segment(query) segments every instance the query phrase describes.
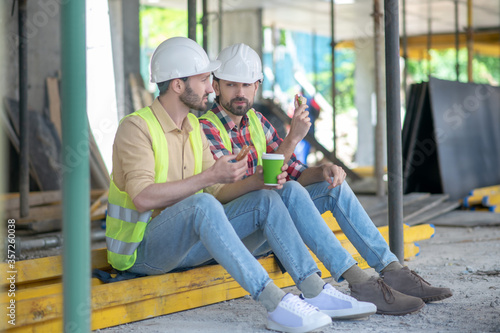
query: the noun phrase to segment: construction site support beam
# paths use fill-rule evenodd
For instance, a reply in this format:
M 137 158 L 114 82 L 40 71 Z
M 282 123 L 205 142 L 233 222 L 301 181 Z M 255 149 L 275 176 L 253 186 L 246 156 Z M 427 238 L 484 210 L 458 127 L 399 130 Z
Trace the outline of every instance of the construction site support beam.
M 399 5 L 398 0 L 384 0 L 385 22 L 386 86 L 387 112 L 387 136 L 388 158 L 388 193 L 389 225 L 389 243 L 391 251 L 397 256 L 401 263 L 403 263 L 404 257 L 403 228 L 403 199 L 402 176 L 402 154 L 401 131 L 400 71 L 399 18 Z
M 29 118 L 27 104 L 28 106 L 28 68 L 28 54 L 27 43 L 28 39 L 26 35 L 27 0 L 20 0 L 18 3 L 18 16 L 19 52 L 18 56 L 19 62 L 19 107 L 20 157 L 19 183 L 20 201 L 20 217 L 26 217 L 29 215 L 29 166 Z
M 376 115 L 375 138 L 375 163 L 376 195 L 380 198 L 385 197 L 385 183 L 383 178 L 384 174 L 385 159 L 384 150 L 384 136 L 386 132 L 386 125 L 385 108 L 386 102 L 384 94 L 383 77 L 383 68 L 380 64 L 382 61 L 382 43 L 382 27 L 381 22 L 383 15 L 380 9 L 380 0 L 373 0 L 374 36 L 374 48 L 375 70 L 375 84 L 376 106 Z
M 61 62 L 62 78 L 61 82 L 62 98 L 61 116 L 62 120 L 62 151 L 63 179 L 62 183 L 63 197 L 63 323 L 63 332 L 91 332 L 90 320 L 91 316 L 90 291 L 91 284 L 90 241 L 90 186 L 88 121 L 87 117 L 86 68 L 86 25 L 85 21 L 86 1 L 67 1 L 61 4 Z
M 472 0 L 467 0 L 467 49 L 468 53 L 467 64 L 468 82 L 473 82 L 473 51 L 474 53 L 473 44 L 473 11 Z
M 196 18 L 197 8 L 197 1 L 195 0 L 188 0 L 188 38 L 192 39 L 192 40 L 196 41 L 196 34 L 197 22 Z

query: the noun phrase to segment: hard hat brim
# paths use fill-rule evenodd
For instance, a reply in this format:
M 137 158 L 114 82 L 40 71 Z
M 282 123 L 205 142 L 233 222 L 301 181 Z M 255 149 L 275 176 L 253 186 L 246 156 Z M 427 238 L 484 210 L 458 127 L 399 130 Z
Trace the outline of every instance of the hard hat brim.
M 233 82 L 243 83 L 248 84 L 252 84 L 258 81 L 262 81 L 263 77 L 263 75 L 262 74 L 257 77 L 257 79 L 247 80 L 243 78 L 238 76 L 225 74 L 219 73 L 214 73 L 214 76 L 219 79 L 222 80 Z

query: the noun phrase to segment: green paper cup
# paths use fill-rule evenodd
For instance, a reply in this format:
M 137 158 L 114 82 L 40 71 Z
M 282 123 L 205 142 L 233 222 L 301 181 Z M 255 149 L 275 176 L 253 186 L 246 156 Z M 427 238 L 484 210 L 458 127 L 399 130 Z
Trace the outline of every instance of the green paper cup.
M 284 161 L 284 154 L 273 154 L 263 153 L 262 156 L 264 182 L 264 184 L 268 186 L 278 186 L 277 177 L 282 172 L 281 169 L 283 165 Z

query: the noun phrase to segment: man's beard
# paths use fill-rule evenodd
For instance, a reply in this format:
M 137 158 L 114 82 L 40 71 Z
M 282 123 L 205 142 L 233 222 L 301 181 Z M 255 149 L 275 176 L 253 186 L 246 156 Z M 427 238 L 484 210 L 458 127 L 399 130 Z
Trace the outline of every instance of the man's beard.
M 194 109 L 200 111 L 204 111 L 207 109 L 207 105 L 208 101 L 203 103 L 203 99 L 209 95 L 207 94 L 203 95 L 202 99 L 198 95 L 197 96 L 191 88 L 189 84 L 186 84 L 186 88 L 184 92 L 179 97 L 182 102 L 191 109 Z
M 228 111 L 233 114 L 238 116 L 242 116 L 246 114 L 249 109 L 253 106 L 253 100 L 251 103 L 248 99 L 244 98 L 240 98 L 236 97 L 238 98 L 233 98 L 233 99 L 226 103 L 222 103 L 222 106 Z M 236 102 L 240 102 L 243 101 L 246 103 L 244 105 L 240 105 L 233 107 L 233 103 Z

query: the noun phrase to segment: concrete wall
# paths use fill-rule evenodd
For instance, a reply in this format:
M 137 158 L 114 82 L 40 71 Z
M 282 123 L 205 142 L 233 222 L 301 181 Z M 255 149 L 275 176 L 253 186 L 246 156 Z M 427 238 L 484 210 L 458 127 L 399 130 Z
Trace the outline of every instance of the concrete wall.
M 110 20 L 114 67 L 118 114 L 119 118 L 134 111 L 130 89 L 128 83 L 128 77 L 130 73 L 140 73 L 140 53 L 139 0 L 109 0 Z
M 364 39 L 359 39 L 355 41 L 356 60 L 355 71 L 355 105 L 358 112 L 358 145 L 355 162 L 361 166 L 373 166 L 375 162 L 375 136 L 376 114 L 375 79 L 374 39 L 369 37 Z M 382 73 L 384 73 L 382 80 L 382 85 L 384 93 L 383 99 L 385 100 L 385 61 L 382 57 Z M 384 161 L 386 161 L 386 140 L 385 132 L 383 137 L 384 157 Z M 385 107 L 383 112 L 386 112 Z
M 27 1 L 27 24 L 28 66 L 28 110 L 43 111 L 47 104 L 45 80 L 47 76 L 56 76 L 60 68 L 60 12 L 59 1 L 55 0 Z M 19 100 L 18 87 L 18 47 L 19 39 L 18 35 L 17 4 L 13 16 L 10 15 L 12 2 L 8 0 L 7 4 L 2 4 L 8 10 L 2 10 L 2 25 L 5 30 L 3 36 L 7 36 L 6 40 L 5 57 L 6 66 L 1 66 L 0 75 L 7 79 L 8 84 L 2 90 L 2 98 L 7 97 Z

